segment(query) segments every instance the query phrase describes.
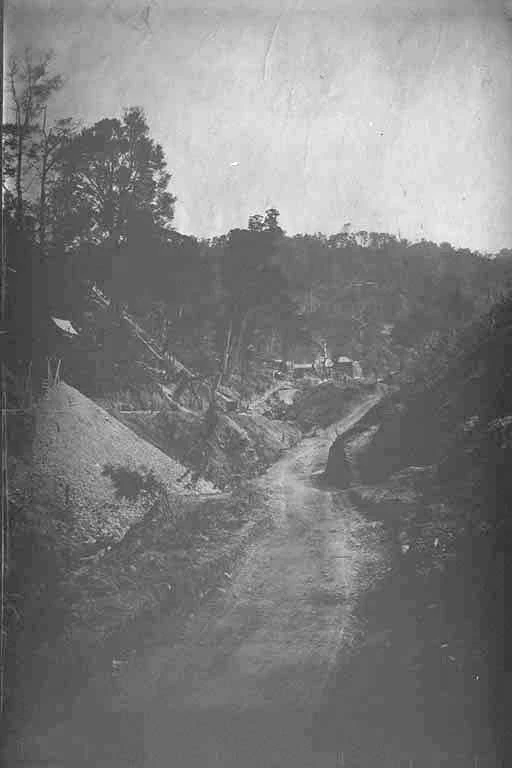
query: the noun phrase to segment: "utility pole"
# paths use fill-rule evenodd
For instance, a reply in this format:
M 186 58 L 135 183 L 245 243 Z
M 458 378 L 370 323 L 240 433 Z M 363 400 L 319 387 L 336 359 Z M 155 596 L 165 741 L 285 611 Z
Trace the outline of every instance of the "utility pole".
M 0 317 L 2 337 L 6 332 L 6 328 L 7 278 L 7 274 L 8 270 L 5 244 L 4 209 L 4 180 L 3 176 L 4 166 L 4 158 L 3 143 L 0 144 L 0 176 L 2 207 L 1 236 L 1 274 L 0 297 Z M 0 0 L 0 35 L 2 54 L 0 57 L 0 82 L 2 86 L 0 89 L 0 110 L 3 123 L 4 120 L 4 91 L 3 87 L 4 75 L 4 53 L 5 49 L 4 30 L 4 5 L 3 0 Z M 4 377 L 2 375 L 2 383 Z
M 1 571 L 0 576 L 0 713 L 5 712 L 5 679 L 7 624 L 6 619 L 6 583 L 8 560 L 8 479 L 7 468 L 8 464 L 7 443 L 7 373 L 4 353 L 1 368 L 1 411 L 0 444 L 1 451 L 0 464 L 0 523 L 1 527 L 0 540 Z M 7 281 L 8 271 L 4 223 L 3 144 L 0 149 L 0 181 L 2 192 L 1 234 L 0 307 L 0 340 L 3 346 L 7 346 Z M 4 59 L 3 55 L 5 50 L 4 29 L 4 2 L 0 1 L 0 35 L 2 54 L 0 58 L 0 82 L 3 86 L 4 76 Z M 0 109 L 3 123 L 4 115 L 3 87 L 0 88 Z
M 328 355 L 327 346 L 327 342 L 324 340 L 322 343 L 322 373 L 324 378 L 328 377 L 327 376 L 327 363 Z

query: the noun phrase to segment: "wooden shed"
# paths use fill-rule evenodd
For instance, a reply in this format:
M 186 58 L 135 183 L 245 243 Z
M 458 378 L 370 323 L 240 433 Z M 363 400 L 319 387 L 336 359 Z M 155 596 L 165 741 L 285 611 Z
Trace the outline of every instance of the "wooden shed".
M 354 377 L 354 361 L 346 356 L 339 356 L 335 358 L 334 363 L 333 369 L 335 378 L 340 379 L 350 379 Z
M 313 363 L 294 363 L 293 368 L 293 374 L 295 378 L 303 378 L 307 374 L 311 374 L 315 373 L 314 367 Z

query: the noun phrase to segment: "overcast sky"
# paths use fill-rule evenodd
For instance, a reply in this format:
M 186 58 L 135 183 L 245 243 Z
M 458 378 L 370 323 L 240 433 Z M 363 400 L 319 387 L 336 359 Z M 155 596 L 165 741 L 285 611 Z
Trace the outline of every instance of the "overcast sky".
M 6 34 L 9 51 L 28 45 L 55 50 L 55 69 L 66 75 L 66 86 L 51 107 L 55 116 L 73 115 L 88 123 L 132 105 L 144 106 L 153 136 L 163 145 L 172 175 L 172 191 L 177 195 L 176 226 L 183 231 L 207 237 L 246 224 L 249 215 L 271 205 L 279 208 L 287 232 L 337 232 L 349 221 L 354 229 L 387 231 L 414 239 L 422 237 L 488 251 L 512 246 L 512 15 L 501 0 L 253 0 L 249 3 L 209 0 L 7 0 Z

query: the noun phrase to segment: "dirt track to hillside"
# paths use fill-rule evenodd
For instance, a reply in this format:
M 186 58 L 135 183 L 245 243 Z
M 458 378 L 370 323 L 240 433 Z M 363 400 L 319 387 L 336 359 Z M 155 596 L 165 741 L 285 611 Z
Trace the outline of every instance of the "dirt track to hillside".
M 341 643 L 349 640 L 351 628 L 351 605 L 376 554 L 363 547 L 365 523 L 347 507 L 343 494 L 315 488 L 310 480 L 311 472 L 323 465 L 333 436 L 330 430 L 316 438 L 303 441 L 258 482 L 266 491 L 275 524 L 271 533 L 255 544 L 235 579 L 219 615 L 196 618 L 182 644 L 164 655 L 159 672 L 159 693 L 146 726 L 147 767 L 155 768 L 167 765 L 166 755 L 175 755 L 173 764 L 187 767 L 215 764 L 226 766 L 290 766 L 333 765 L 333 755 L 312 755 L 309 729 L 327 674 Z M 369 407 L 367 402 L 339 426 L 339 432 L 349 427 Z
M 336 430 L 331 428 L 301 442 L 257 481 L 266 496 L 274 522 L 271 531 L 253 544 L 224 596 L 205 605 L 187 624 L 178 642 L 166 646 L 164 624 L 159 632 L 160 642 L 128 668 L 120 682 L 120 695 L 101 705 L 106 711 L 133 712 L 143 732 L 144 759 L 107 755 L 99 742 L 93 750 L 95 766 L 137 765 L 146 768 L 192 768 L 215 765 L 227 768 L 307 768 L 339 765 L 334 754 L 313 752 L 310 729 L 332 664 L 344 643 L 350 644 L 354 628 L 353 609 L 356 600 L 380 562 L 379 547 L 368 543 L 370 527 L 348 504 L 345 493 L 318 487 L 310 476 L 324 465 Z M 349 429 L 379 398 L 373 395 L 336 426 L 338 434 Z M 49 738 L 54 744 L 72 739 L 77 745 L 76 725 L 57 729 Z

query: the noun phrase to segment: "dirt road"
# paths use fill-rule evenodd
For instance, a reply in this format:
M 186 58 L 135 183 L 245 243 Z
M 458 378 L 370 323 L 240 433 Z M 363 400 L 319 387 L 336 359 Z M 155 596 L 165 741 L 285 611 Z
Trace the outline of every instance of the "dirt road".
M 325 465 L 328 449 L 337 431 L 332 427 L 313 438 L 305 439 L 257 481 L 270 507 L 273 523 L 270 531 L 252 545 L 243 563 L 233 575 L 228 590 L 189 619 L 178 642 L 165 643 L 165 625 L 160 630 L 161 643 L 128 668 L 120 681 L 120 692 L 105 708 L 111 712 L 131 712 L 143 734 L 143 754 L 110 755 L 98 743 L 93 751 L 95 766 L 132 765 L 147 768 L 196 768 L 216 765 L 228 768 L 306 768 L 341 765 L 344 757 L 313 751 L 310 730 L 328 674 L 341 646 L 349 644 L 354 630 L 353 605 L 380 561 L 379 547 L 372 542 L 368 524 L 351 508 L 344 493 L 317 487 L 310 476 Z M 379 398 L 374 395 L 336 426 L 339 433 L 350 428 Z

